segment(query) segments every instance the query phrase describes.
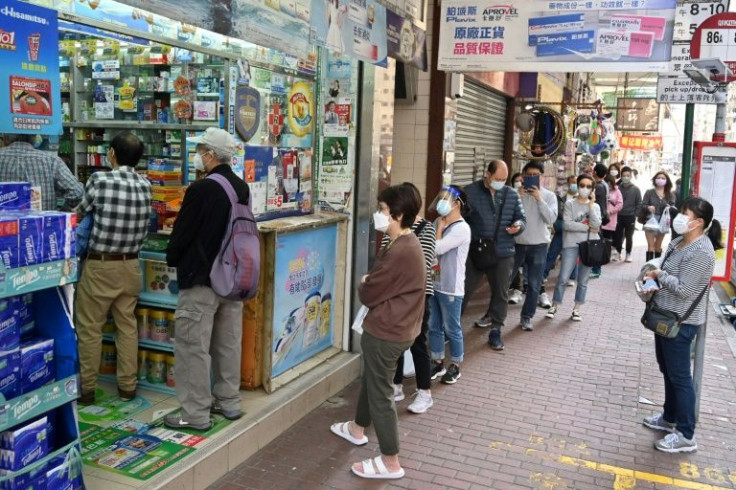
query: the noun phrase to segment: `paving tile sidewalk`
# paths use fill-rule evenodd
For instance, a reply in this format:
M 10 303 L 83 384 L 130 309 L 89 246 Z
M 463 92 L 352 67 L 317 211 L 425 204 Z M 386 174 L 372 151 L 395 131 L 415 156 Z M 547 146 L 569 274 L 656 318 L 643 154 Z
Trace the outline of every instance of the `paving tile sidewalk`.
M 644 250 L 637 249 L 638 264 L 614 263 L 604 268 L 602 278 L 590 281 L 582 323 L 568 320 L 574 294 L 570 288 L 556 320 L 543 319 L 543 310 L 537 310 L 534 332 L 523 332 L 518 326 L 521 305 L 510 307 L 504 338 L 507 348 L 501 353 L 491 351 L 486 342 L 487 330 L 472 328 L 472 321 L 480 316 L 486 302 L 479 292 L 464 318 L 466 353 L 461 379 L 454 386 L 433 384 L 434 407 L 421 416 L 407 412 L 410 397 L 398 404 L 402 462 L 407 477 L 393 482 L 370 482 L 351 475 L 350 464 L 379 454 L 374 431 L 369 429 L 370 443 L 358 449 L 329 433 L 329 424 L 353 417 L 358 387 L 357 381 L 313 412 L 214 485 L 210 489 L 257 489 L 448 488 L 467 489 L 542 488 L 549 489 L 736 488 L 736 358 L 727 341 L 735 345 L 736 332 L 711 310 L 709 319 L 700 421 L 696 431 L 700 452 L 688 455 L 668 455 L 655 451 L 651 445 L 660 435 L 640 425 L 642 417 L 658 411 L 663 397 L 662 380 L 655 361 L 653 336 L 638 323 L 644 306 L 634 294 L 632 282 L 643 260 Z M 405 381 L 405 392 L 414 391 L 413 379 Z

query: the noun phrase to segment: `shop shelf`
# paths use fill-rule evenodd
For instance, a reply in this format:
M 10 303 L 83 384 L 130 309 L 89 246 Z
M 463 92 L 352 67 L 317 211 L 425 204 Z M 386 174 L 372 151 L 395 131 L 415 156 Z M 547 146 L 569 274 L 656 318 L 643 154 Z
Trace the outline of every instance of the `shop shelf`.
M 26 466 L 22 469 L 14 472 L 5 470 L 2 477 L 0 477 L 0 484 L 3 484 L 3 488 L 15 488 L 10 486 L 4 486 L 9 484 L 9 480 L 30 472 L 43 466 L 54 459 L 69 452 L 73 448 L 77 447 L 77 453 L 73 456 L 75 462 L 74 464 L 81 468 L 82 463 L 79 449 L 81 446 L 81 438 L 76 438 L 66 445 L 50 453 L 46 456 Z M 24 487 L 27 488 L 35 488 L 33 487 Z
M 138 342 L 139 348 L 151 349 L 160 351 L 169 352 L 174 352 L 174 344 L 171 342 L 164 342 L 154 341 L 150 339 L 139 339 Z M 115 335 L 110 333 L 103 333 L 103 340 L 110 342 L 115 342 Z
M 80 122 L 70 123 L 70 127 L 75 128 L 88 128 L 92 129 L 99 128 L 122 129 L 127 129 L 131 130 L 138 129 L 165 130 L 185 130 L 202 131 L 212 126 L 216 121 L 201 123 L 186 124 L 170 123 L 160 123 L 153 121 L 123 120 L 90 120 Z
M 139 297 L 138 304 L 142 306 L 159 308 L 170 309 L 176 309 L 178 301 L 178 297 L 175 295 L 168 296 L 155 293 L 142 292 Z
M 175 394 L 175 388 L 167 386 L 165 383 L 160 384 L 156 383 L 156 384 L 148 382 L 147 380 L 137 380 L 137 388 L 142 389 L 158 392 L 166 394 Z M 98 379 L 104 380 L 113 383 L 117 383 L 117 378 L 115 375 L 105 374 L 99 374 Z
M 0 405 L 0 432 L 57 408 L 78 398 L 78 391 L 77 376 L 76 374 L 63 379 L 7 401 L 3 401 Z
M 11 269 L 5 269 L 0 262 L 0 298 L 29 293 L 53 287 L 69 284 L 77 281 L 78 275 L 78 258 L 73 258 L 64 260 Z

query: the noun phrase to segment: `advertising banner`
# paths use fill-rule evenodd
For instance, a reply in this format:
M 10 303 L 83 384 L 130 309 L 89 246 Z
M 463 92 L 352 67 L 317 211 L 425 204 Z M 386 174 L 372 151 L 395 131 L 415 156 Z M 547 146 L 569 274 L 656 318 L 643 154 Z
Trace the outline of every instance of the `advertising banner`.
M 310 0 L 283 1 L 275 0 L 246 0 L 232 3 L 238 6 L 238 14 L 232 16 L 234 35 L 258 44 L 274 48 L 293 55 L 306 58 L 309 52 L 310 14 Z M 198 2 L 205 4 L 209 2 Z
M 333 321 L 332 300 L 334 294 L 337 247 L 337 226 L 333 225 L 326 227 L 279 235 L 276 250 L 275 267 L 274 326 L 272 352 L 272 378 L 279 375 L 331 346 L 333 337 Z
M 56 11 L 13 0 L 8 0 L 0 10 L 0 100 L 0 133 L 17 133 L 59 135 L 62 131 L 58 45 L 58 24 Z
M 642 150 L 657 150 L 662 148 L 663 141 L 661 136 L 657 135 L 624 135 L 619 138 L 619 146 L 621 149 Z
M 311 39 L 312 43 L 340 53 L 345 53 L 367 62 L 383 67 L 387 67 L 387 42 L 386 38 L 387 20 L 386 8 L 374 0 L 312 0 Z
M 602 71 L 629 72 L 663 71 L 668 68 L 672 41 L 676 0 L 648 0 L 545 2 L 537 1 L 517 2 L 501 5 L 492 0 L 449 0 L 442 3 L 438 68 L 447 71 L 535 71 L 539 72 Z
M 387 10 L 387 37 L 388 55 L 407 64 L 415 66 L 424 71 L 427 71 L 427 61 L 426 38 L 425 31 L 416 26 L 409 20 L 404 18 L 390 10 Z
M 620 97 L 617 99 L 616 118 L 615 126 L 617 131 L 646 132 L 653 132 L 659 130 L 659 105 L 656 98 L 629 98 Z

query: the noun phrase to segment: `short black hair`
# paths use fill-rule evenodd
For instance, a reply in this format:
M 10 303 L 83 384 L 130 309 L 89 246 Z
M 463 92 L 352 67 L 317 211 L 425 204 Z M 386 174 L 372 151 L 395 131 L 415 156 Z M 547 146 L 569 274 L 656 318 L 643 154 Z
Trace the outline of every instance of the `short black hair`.
M 421 207 L 421 199 L 418 198 L 418 193 L 415 186 L 411 185 L 402 184 L 389 187 L 383 190 L 378 197 L 378 201 L 386 204 L 389 209 L 389 213 L 395 221 L 400 214 L 402 216 L 400 224 L 402 228 L 410 228 L 415 221 Z
M 134 167 L 138 164 L 144 152 L 144 146 L 140 139 L 135 134 L 128 132 L 124 132 L 115 136 L 110 143 L 110 147 L 114 150 L 118 165 Z
M 608 169 L 605 164 L 599 163 L 594 166 L 594 172 L 597 177 L 603 179 L 601 178 L 605 177 L 608 172 Z
M 462 188 L 456 185 L 449 185 L 448 187 L 452 189 L 457 195 L 457 197 L 461 204 L 460 212 L 462 216 L 467 216 L 472 212 L 472 208 L 468 202 L 468 198 L 467 195 Z
M 633 173 L 632 168 L 628 166 L 623 166 L 621 169 L 621 174 L 623 174 L 625 172 Z
M 544 174 L 544 166 L 541 162 L 535 161 L 530 161 L 523 167 L 523 171 L 524 173 L 529 169 L 534 169 L 539 170 L 540 174 Z

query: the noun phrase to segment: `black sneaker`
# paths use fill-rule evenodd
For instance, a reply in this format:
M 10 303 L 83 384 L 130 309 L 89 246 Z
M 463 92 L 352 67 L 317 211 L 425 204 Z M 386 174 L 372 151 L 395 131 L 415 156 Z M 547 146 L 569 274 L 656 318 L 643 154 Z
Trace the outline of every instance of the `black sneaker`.
M 489 342 L 491 349 L 498 351 L 504 350 L 505 346 L 501 338 L 501 333 L 500 329 L 493 329 L 490 333 L 489 338 Z
M 435 379 L 444 375 L 447 371 L 444 366 L 443 362 L 440 363 L 434 362 L 432 363 L 431 376 L 431 380 L 435 380 Z
M 453 384 L 457 382 L 461 375 L 459 367 L 455 364 L 450 364 L 449 368 L 447 369 L 445 374 L 441 377 L 441 382 L 445 384 Z

